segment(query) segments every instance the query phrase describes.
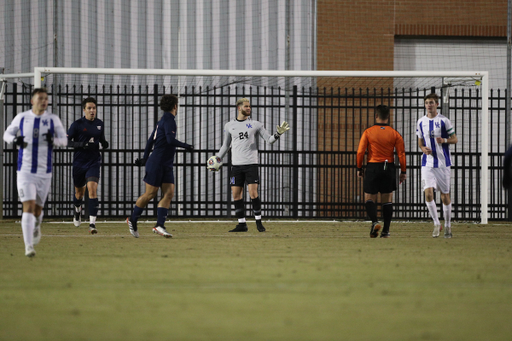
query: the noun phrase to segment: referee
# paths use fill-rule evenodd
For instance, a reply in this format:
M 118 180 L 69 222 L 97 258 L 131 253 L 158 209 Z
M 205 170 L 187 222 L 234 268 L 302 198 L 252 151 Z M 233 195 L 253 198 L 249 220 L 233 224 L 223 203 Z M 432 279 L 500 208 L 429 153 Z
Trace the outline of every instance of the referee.
M 400 185 L 405 180 L 406 176 L 406 167 L 405 148 L 403 139 L 401 135 L 389 125 L 389 121 L 390 111 L 388 106 L 382 105 L 378 105 L 375 109 L 375 124 L 371 127 L 365 130 L 360 141 L 357 153 L 357 171 L 358 177 L 364 178 L 363 185 L 365 196 L 365 204 L 367 213 L 372 222 L 370 233 L 371 238 L 377 238 L 381 226 L 377 218 L 377 206 L 376 202 L 378 193 L 381 193 L 382 211 L 382 215 L 384 219 L 384 227 L 379 237 L 388 239 L 390 235 L 389 231 L 393 212 L 393 205 L 392 201 L 393 193 L 397 188 L 396 181 L 396 171 L 394 161 L 394 151 L 396 150 L 398 155 L 401 171 L 399 178 Z M 362 167 L 365 154 L 368 149 L 366 173 Z

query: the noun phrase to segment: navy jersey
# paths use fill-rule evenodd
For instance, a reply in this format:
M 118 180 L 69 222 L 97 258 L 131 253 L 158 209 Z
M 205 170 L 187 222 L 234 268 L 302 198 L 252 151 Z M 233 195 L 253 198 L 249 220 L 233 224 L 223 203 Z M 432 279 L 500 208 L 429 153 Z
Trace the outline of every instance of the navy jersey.
M 87 142 L 93 146 L 87 149 L 79 148 L 75 148 L 73 163 L 73 167 L 87 168 L 94 165 L 99 165 L 101 162 L 101 158 L 99 150 L 99 143 L 105 141 L 104 130 L 104 125 L 102 121 L 96 118 L 92 121 L 88 120 L 84 117 L 83 117 L 72 123 L 68 131 L 68 146 L 74 146 L 74 142 Z
M 169 112 L 165 112 L 163 116 L 158 123 L 156 127 L 149 137 L 145 150 L 144 157 L 148 162 L 149 164 L 171 166 L 173 165 L 176 147 L 189 148 L 188 144 L 176 140 L 176 136 L 177 126 L 175 120 L 175 116 Z M 149 156 L 150 152 L 152 156 Z

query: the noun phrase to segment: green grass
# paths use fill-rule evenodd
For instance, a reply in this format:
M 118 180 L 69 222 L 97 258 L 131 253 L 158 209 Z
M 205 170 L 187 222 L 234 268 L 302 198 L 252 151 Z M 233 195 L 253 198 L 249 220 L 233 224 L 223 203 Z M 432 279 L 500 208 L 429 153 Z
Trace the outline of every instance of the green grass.
M 267 232 L 259 234 L 251 221 L 249 233 L 235 234 L 226 232 L 235 224 L 218 222 L 167 223 L 174 239 L 165 239 L 151 233 L 152 224 L 140 224 L 140 239 L 131 237 L 125 224 L 99 223 L 97 236 L 88 235 L 86 223 L 78 229 L 69 224 L 43 223 L 43 237 L 34 259 L 25 258 L 20 223 L 2 221 L 0 228 L 0 340 L 358 340 L 509 340 L 512 336 L 512 256 L 512 228 L 505 224 L 454 224 L 452 240 L 431 237 L 431 223 L 393 223 L 390 239 L 369 239 L 369 223 L 335 222 L 306 222 L 300 223 L 266 222 Z

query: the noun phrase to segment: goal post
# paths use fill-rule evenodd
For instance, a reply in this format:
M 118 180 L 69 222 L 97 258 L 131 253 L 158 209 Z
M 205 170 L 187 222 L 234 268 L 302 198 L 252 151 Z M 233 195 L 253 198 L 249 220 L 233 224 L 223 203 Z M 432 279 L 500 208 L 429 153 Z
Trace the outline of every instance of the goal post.
M 489 75 L 487 71 L 349 71 L 288 71 L 266 70 L 223 70 L 143 69 L 101 68 L 76 68 L 54 67 L 36 67 L 33 74 L 35 87 L 40 87 L 44 78 L 49 75 L 67 74 L 80 75 L 87 75 L 134 76 L 143 76 L 166 77 L 175 77 L 181 81 L 175 82 L 187 87 L 187 82 L 181 80 L 192 78 L 220 78 L 227 79 L 226 84 L 233 84 L 238 82 L 247 83 L 249 78 L 260 79 L 301 79 L 314 80 L 313 85 L 318 85 L 320 79 L 326 84 L 330 84 L 328 80 L 342 79 L 347 82 L 358 79 L 388 79 L 392 87 L 397 87 L 397 79 L 411 80 L 416 79 L 453 79 L 460 80 L 476 83 L 479 88 L 481 105 L 479 109 L 481 117 L 481 134 L 479 143 L 480 153 L 480 209 L 481 215 L 480 220 L 482 224 L 488 224 L 489 202 L 489 132 L 490 128 L 489 119 Z M 367 86 L 364 81 L 355 85 L 363 88 Z M 284 82 L 278 86 L 287 87 Z M 285 113 L 285 115 L 292 115 L 292 113 Z M 243 81 L 238 80 L 242 77 Z

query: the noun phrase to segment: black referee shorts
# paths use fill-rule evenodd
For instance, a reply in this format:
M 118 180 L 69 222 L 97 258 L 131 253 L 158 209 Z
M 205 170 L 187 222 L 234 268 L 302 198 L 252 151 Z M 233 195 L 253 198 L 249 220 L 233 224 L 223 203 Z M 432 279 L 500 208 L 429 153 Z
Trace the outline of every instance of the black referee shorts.
M 369 194 L 386 193 L 390 193 L 396 190 L 397 186 L 396 181 L 396 169 L 394 163 L 368 163 L 364 175 L 363 186 L 364 192 Z
M 230 179 L 230 185 L 236 187 L 243 187 L 245 183 L 250 184 L 259 184 L 258 165 L 242 165 L 240 166 L 232 166 L 231 170 Z

